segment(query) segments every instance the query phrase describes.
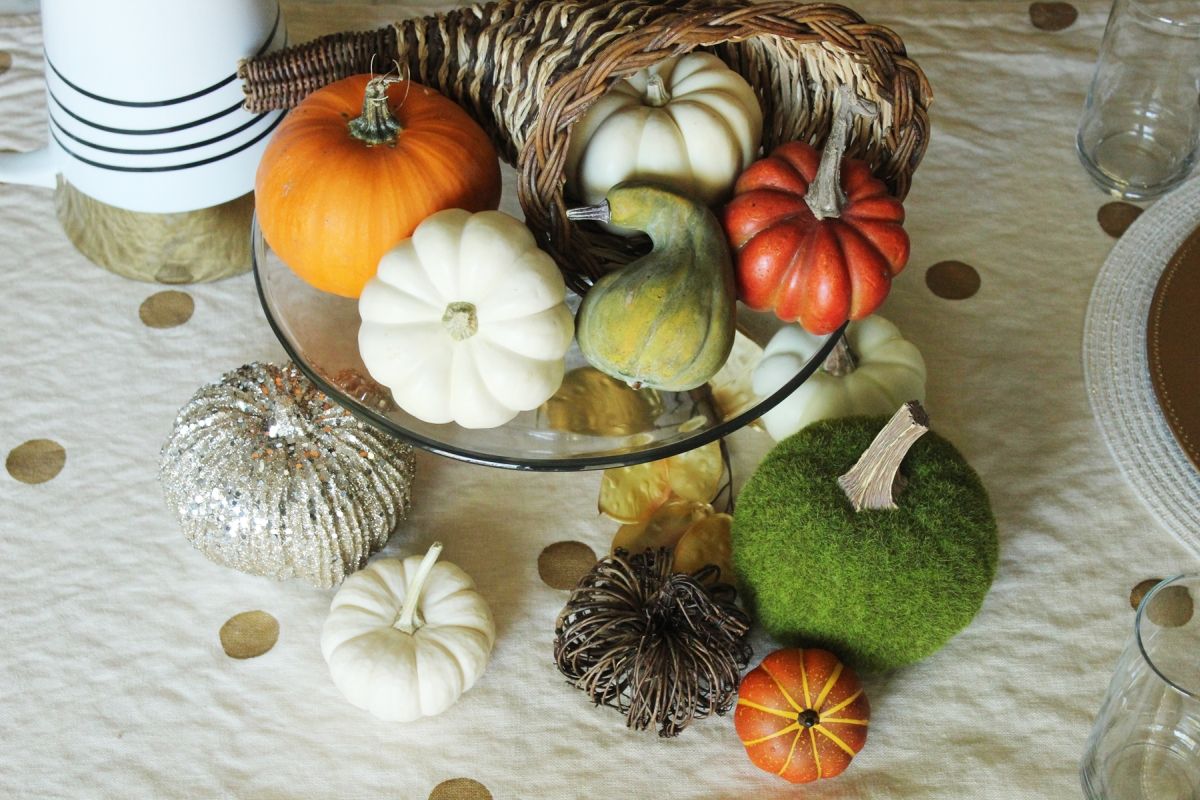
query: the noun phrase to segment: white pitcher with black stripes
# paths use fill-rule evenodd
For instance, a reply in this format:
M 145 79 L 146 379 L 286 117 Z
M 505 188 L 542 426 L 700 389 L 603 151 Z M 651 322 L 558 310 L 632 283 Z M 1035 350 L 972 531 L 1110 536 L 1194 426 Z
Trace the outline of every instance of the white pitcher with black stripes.
M 31 153 L 0 153 L 0 181 L 54 187 L 60 174 L 73 188 L 105 204 L 137 212 L 166 213 L 193 211 L 224 203 L 252 191 L 257 164 L 270 135 L 283 115 L 279 110 L 256 115 L 242 109 L 243 93 L 235 74 L 238 60 L 284 46 L 286 35 L 277 0 L 41 0 L 48 113 L 47 147 Z

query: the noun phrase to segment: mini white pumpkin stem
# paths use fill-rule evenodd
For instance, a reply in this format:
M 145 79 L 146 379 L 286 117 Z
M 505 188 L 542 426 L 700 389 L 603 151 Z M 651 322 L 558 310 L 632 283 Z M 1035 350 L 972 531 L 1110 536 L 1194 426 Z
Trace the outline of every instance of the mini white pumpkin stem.
M 878 105 L 860 96 L 846 84 L 840 84 L 837 88 L 837 103 L 830 132 L 826 140 L 816 175 L 805 196 L 805 200 L 817 220 L 839 217 L 846 198 L 841 186 L 841 166 L 853 120 L 858 116 L 873 118 L 878 114 Z
M 451 302 L 447 307 L 442 319 L 442 323 L 451 337 L 456 341 L 463 341 L 478 333 L 478 318 L 476 305 L 468 302 Z
M 840 334 L 836 343 L 822 364 L 822 369 L 835 377 L 843 377 L 855 371 L 857 367 L 857 361 L 853 352 L 850 348 L 845 334 Z
M 911 447 L 929 428 L 929 416 L 918 401 L 910 401 L 901 406 L 848 472 L 838 478 L 838 483 L 846 495 L 855 511 L 897 509 L 895 497 L 903 488 L 903 479 L 899 472 L 901 463 Z
M 645 95 L 646 104 L 655 108 L 667 105 L 671 100 L 671 96 L 665 85 L 661 76 L 657 74 L 651 74 L 648 79 Z
M 433 569 L 444 546 L 439 542 L 434 542 L 426 553 L 406 591 L 405 596 L 399 617 L 393 627 L 407 634 L 412 634 L 423 625 L 423 620 L 417 620 L 417 614 L 421 593 L 425 583 Z

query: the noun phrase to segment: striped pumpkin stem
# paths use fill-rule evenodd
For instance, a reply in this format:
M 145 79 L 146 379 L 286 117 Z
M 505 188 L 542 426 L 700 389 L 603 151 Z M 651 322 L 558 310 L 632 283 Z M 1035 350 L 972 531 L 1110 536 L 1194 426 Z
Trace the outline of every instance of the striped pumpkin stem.
M 910 401 L 901 406 L 848 472 L 838 478 L 838 482 L 856 512 L 867 510 L 893 510 L 897 508 L 895 498 L 903 489 L 903 478 L 899 472 L 900 465 L 911 447 L 929 428 L 929 416 L 918 401 Z

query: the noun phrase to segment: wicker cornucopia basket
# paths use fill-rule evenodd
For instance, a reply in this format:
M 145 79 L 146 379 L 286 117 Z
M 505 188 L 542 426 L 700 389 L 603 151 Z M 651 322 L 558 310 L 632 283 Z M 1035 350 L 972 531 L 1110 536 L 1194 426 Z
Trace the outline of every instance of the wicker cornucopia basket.
M 563 171 L 572 125 L 612 82 L 667 57 L 698 49 L 710 50 L 747 79 L 757 93 L 764 112 L 764 153 L 782 142 L 801 139 L 820 146 L 830 128 L 836 87 L 844 83 L 880 107 L 877 118 L 857 122 L 847 153 L 865 159 L 898 197 L 904 197 L 927 144 L 930 88 L 920 68 L 907 57 L 902 41 L 891 30 L 870 24 L 849 9 L 834 4 L 736 0 L 503 0 L 402 22 L 373 32 L 336 34 L 250 60 L 240 66 L 250 111 L 293 106 L 311 91 L 343 77 L 395 62 L 414 80 L 440 91 L 464 107 L 488 132 L 505 158 L 519 170 L 519 198 L 527 223 L 560 266 L 570 287 L 581 294 L 614 263 L 631 258 L 627 240 L 567 222 Z

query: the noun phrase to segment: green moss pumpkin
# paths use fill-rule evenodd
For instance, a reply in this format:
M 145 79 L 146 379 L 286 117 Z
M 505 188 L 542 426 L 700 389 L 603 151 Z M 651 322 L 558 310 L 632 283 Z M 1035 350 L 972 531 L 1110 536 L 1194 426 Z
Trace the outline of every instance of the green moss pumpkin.
M 587 293 L 576 318 L 576 335 L 581 351 L 594 367 L 633 386 L 680 392 L 703 384 L 722 367 L 730 352 L 734 338 L 736 292 L 731 255 L 721 227 L 714 214 L 698 201 L 657 184 L 636 181 L 619 184 L 608 192 L 604 205 L 569 211 L 572 219 L 594 219 L 645 232 L 652 239 L 653 251 L 602 277 Z
M 769 453 L 739 495 L 732 530 L 734 568 L 757 619 L 775 639 L 792 646 L 818 646 L 837 652 L 857 668 L 886 671 L 931 655 L 972 620 L 993 580 L 998 560 L 997 530 L 984 487 L 977 475 L 948 441 L 930 431 L 912 445 L 899 468 L 904 487 L 896 495 L 896 509 L 854 511 L 837 479 L 853 467 L 888 419 L 859 417 L 819 422 L 784 440 Z

